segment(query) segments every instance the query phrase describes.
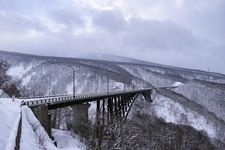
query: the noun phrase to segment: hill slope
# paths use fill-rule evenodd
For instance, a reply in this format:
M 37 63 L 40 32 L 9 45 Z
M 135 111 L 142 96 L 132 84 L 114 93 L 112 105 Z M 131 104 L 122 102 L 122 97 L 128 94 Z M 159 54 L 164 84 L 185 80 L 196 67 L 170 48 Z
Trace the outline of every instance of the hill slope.
M 76 69 L 76 93 L 93 93 L 106 91 L 107 78 L 109 78 L 109 83 L 110 91 L 123 90 L 164 86 L 170 86 L 176 84 L 180 86 L 173 91 L 169 90 L 157 90 L 154 95 L 153 104 L 146 106 L 145 112 L 165 119 L 165 121 L 180 124 L 192 126 L 197 130 L 202 130 L 206 133 L 213 139 L 218 139 L 225 142 L 225 75 L 217 73 L 203 71 L 176 67 L 126 59 L 126 61 L 120 59 L 120 58 L 108 61 L 100 59 L 100 60 L 93 59 L 38 56 L 0 51 L 0 59 L 5 60 L 11 65 L 7 73 L 8 75 L 12 76 L 14 80 L 20 82 L 19 88 L 23 95 L 24 96 L 37 96 L 61 94 L 72 93 L 72 70 L 67 66 L 70 65 Z M 133 109 L 138 111 L 138 107 Z M 164 111 L 163 113 L 159 111 Z

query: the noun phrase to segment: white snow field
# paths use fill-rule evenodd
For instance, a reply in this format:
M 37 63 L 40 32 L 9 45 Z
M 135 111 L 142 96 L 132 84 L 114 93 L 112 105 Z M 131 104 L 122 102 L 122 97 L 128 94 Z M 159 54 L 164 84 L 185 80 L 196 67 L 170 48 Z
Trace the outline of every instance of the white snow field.
M 171 86 L 177 86 L 177 87 L 182 85 L 184 84 L 180 82 L 176 82 Z
M 32 65 L 26 66 L 23 64 L 19 64 L 19 65 L 11 67 L 7 72 L 8 75 L 12 75 L 11 76 L 20 78 L 26 73 L 30 70 L 31 70 L 33 66 Z
M 157 95 L 157 100 L 155 100 L 151 103 L 143 106 L 143 109 L 142 107 L 141 111 L 146 114 L 153 115 L 157 116 L 158 118 L 162 118 L 168 123 L 172 123 L 180 125 L 187 125 L 191 126 L 197 130 L 198 131 L 204 131 L 209 137 L 214 138 L 216 137 L 216 128 L 213 124 L 213 123 L 207 120 L 207 118 L 200 114 L 199 114 L 192 110 L 188 108 L 186 108 L 180 104 L 176 102 L 175 102 L 171 99 L 163 96 Z M 132 111 L 136 111 L 138 110 L 133 110 L 130 112 L 133 113 Z
M 216 137 L 216 132 L 215 134 L 216 129 L 213 125 L 213 124 L 208 121 L 207 120 L 205 117 L 199 114 L 198 114 L 191 110 L 187 108 L 186 108 L 180 104 L 175 102 L 168 98 L 161 96 L 158 101 L 154 101 L 153 103 L 156 116 L 157 116 L 160 118 L 164 118 L 166 122 L 170 123 L 188 125 L 193 127 L 194 128 L 199 131 L 205 131 L 205 133 L 207 133 L 209 137 L 214 138 Z
M 14 102 L 13 102 L 11 98 L 0 98 L 0 137 L 0 150 L 12 150 L 14 149 L 16 134 L 17 136 L 17 131 L 21 114 L 20 113 L 20 101 L 16 99 Z
M 65 131 L 56 129 L 54 129 L 53 128 L 52 133 L 55 138 L 56 139 L 58 148 L 65 150 L 84 150 L 86 149 L 85 145 L 81 142 L 80 143 L 79 138 L 76 134 L 75 138 L 71 135 L 69 131 Z
M 20 145 L 20 149 L 23 150 L 27 150 L 31 149 L 36 150 L 41 150 L 45 149 L 50 150 L 57 150 L 57 149 L 53 143 L 53 142 L 49 137 L 42 126 L 41 126 L 39 121 L 36 118 L 32 112 L 31 109 L 26 106 L 23 106 L 22 109 L 22 128 Z

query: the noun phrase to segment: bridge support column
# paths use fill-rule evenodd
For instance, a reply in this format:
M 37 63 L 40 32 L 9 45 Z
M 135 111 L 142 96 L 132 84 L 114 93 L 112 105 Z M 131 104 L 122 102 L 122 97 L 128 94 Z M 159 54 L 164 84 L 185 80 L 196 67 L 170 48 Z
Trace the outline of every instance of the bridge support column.
M 114 99 L 113 98 L 109 98 L 108 101 L 108 123 L 112 123 L 114 120 L 114 111 L 113 108 L 114 110 L 113 105 L 113 101 Z
M 83 132 L 84 129 L 85 131 L 87 126 L 88 120 L 88 109 L 90 106 L 90 104 L 88 103 L 84 104 L 79 104 L 71 106 L 73 111 L 73 125 L 76 133 L 77 132 L 79 131 Z
M 31 108 L 34 114 L 39 121 L 40 123 L 46 131 L 48 133 L 49 137 L 53 137 L 51 135 L 51 116 L 48 112 L 48 106 L 44 104 L 36 106 L 32 108 Z
M 118 118 L 118 103 L 117 99 L 119 98 L 115 97 L 113 99 L 114 103 L 113 101 L 114 109 L 114 115 L 116 122 Z

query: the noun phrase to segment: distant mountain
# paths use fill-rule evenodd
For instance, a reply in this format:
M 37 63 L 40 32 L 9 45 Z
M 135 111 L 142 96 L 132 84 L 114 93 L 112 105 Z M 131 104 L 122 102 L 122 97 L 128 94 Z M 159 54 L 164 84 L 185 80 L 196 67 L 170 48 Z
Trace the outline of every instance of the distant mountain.
M 103 60 L 107 61 L 122 62 L 132 63 L 145 64 L 149 64 L 150 62 L 140 60 L 132 58 L 125 57 L 113 55 L 105 54 L 98 53 L 100 54 L 92 53 L 90 54 L 81 55 L 78 57 L 83 58 L 84 58 L 96 60 Z

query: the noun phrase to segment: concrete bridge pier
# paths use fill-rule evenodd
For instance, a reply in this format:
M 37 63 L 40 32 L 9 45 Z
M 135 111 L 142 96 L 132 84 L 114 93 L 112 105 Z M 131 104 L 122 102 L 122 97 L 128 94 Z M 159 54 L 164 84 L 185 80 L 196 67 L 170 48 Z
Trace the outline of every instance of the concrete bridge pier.
M 85 132 L 85 130 L 88 124 L 88 110 L 90 106 L 90 104 L 88 103 L 84 103 L 82 104 L 78 104 L 71 106 L 73 111 L 73 126 L 75 130 L 75 132 Z
M 41 125 L 42 125 L 49 136 L 50 137 L 52 138 L 51 131 L 51 115 L 52 114 L 48 113 L 48 106 L 45 104 L 41 104 L 43 105 L 39 105 L 35 107 L 32 107 L 31 109 L 36 117 L 39 121 Z

